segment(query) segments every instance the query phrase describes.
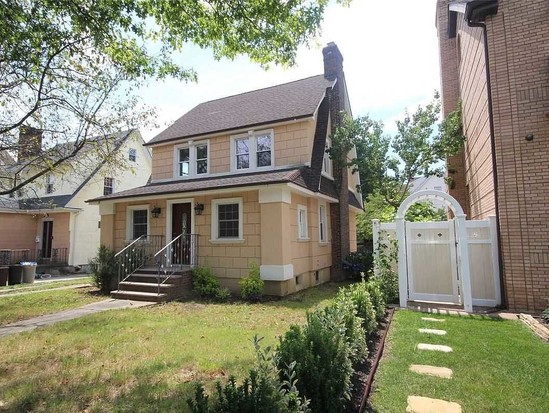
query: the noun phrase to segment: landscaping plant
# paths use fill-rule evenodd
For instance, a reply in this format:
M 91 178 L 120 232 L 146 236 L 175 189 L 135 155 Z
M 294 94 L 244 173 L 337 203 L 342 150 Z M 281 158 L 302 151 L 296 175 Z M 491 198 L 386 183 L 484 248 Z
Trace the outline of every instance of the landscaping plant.
M 243 299 L 253 302 L 257 302 L 260 301 L 263 294 L 264 282 L 260 276 L 260 269 L 256 262 L 252 263 L 249 275 L 241 279 L 239 283 L 241 291 L 241 295 Z
M 548 308 L 544 310 L 541 315 L 541 319 L 546 323 L 549 324 L 549 308 Z
M 222 288 L 217 278 L 209 268 L 205 267 L 197 267 L 192 270 L 193 278 L 193 289 L 198 292 L 202 298 L 213 299 L 224 301 L 230 297 L 230 291 L 226 288 Z
M 103 294 L 109 294 L 112 290 L 116 289 L 117 280 L 117 262 L 114 250 L 102 244 L 101 243 L 96 257 L 89 261 L 89 267 L 92 274 L 93 281 Z
M 366 282 L 361 282 L 352 284 L 347 287 L 341 287 L 335 301 L 336 303 L 345 300 L 350 300 L 355 308 L 356 314 L 361 320 L 361 323 L 366 335 L 369 335 L 377 329 L 377 310 L 370 295 Z M 383 306 L 383 315 L 386 309 Z

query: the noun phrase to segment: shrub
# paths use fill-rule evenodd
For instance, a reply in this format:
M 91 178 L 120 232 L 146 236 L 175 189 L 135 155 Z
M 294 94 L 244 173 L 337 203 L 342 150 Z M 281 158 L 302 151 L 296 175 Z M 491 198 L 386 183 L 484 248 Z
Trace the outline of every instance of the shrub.
M 343 269 L 349 273 L 354 280 L 359 280 L 367 277 L 373 265 L 373 257 L 371 252 L 367 252 L 355 251 L 357 252 L 352 252 L 343 260 L 342 265 Z
M 215 299 L 223 301 L 229 298 L 230 294 L 229 290 L 225 288 L 221 288 L 219 281 L 210 269 L 205 267 L 197 267 L 193 269 L 193 288 L 204 298 Z
M 102 244 L 101 243 L 96 257 L 89 261 L 89 266 L 92 276 L 94 284 L 100 289 L 101 293 L 106 294 L 115 289 L 118 281 L 118 268 L 114 250 Z
M 351 380 L 353 373 L 353 367 L 351 359 L 352 351 L 345 334 L 346 330 L 346 321 L 343 312 L 333 308 L 327 311 L 320 310 L 307 314 L 307 324 L 303 326 L 292 325 L 289 330 L 281 339 L 278 347 L 279 361 L 279 367 L 290 364 L 295 361 L 296 385 L 300 393 L 311 400 L 311 410 L 316 413 L 336 413 L 345 411 L 346 402 L 350 399 L 352 387 Z
M 343 333 L 349 346 L 349 356 L 353 365 L 363 361 L 367 358 L 368 352 L 366 341 L 366 332 L 363 326 L 363 319 L 357 316 L 357 312 L 356 307 L 351 297 L 347 296 L 342 296 L 337 298 L 332 305 L 327 307 L 323 310 L 320 310 L 324 317 L 327 325 L 332 325 L 336 326 L 340 324 L 340 319 L 343 318 L 345 329 Z
M 260 270 L 258 265 L 254 262 L 252 263 L 250 271 L 248 276 L 241 279 L 239 283 L 241 291 L 241 295 L 243 299 L 248 300 L 252 302 L 257 302 L 261 299 L 263 292 L 264 285 L 264 281 L 260 277 Z
M 382 291 L 380 284 L 380 280 L 377 278 L 373 278 L 364 284 L 369 295 L 376 315 L 376 320 L 378 323 L 384 318 L 386 310 L 386 304 L 385 297 Z
M 336 298 L 336 302 L 343 299 L 351 300 L 355 307 L 357 316 L 361 319 L 363 329 L 368 336 L 377 329 L 376 311 L 366 285 L 366 282 L 362 281 L 363 282 L 356 283 L 340 289 Z
M 278 358 L 277 353 L 272 353 L 269 346 L 262 351 L 259 344 L 261 340 L 255 336 L 254 343 L 257 358 L 255 366 L 241 385 L 237 385 L 235 377 L 230 377 L 224 387 L 220 382 L 216 382 L 216 389 L 215 400 L 210 408 L 210 397 L 205 394 L 202 384 L 198 384 L 195 389 L 194 399 L 188 398 L 187 402 L 193 413 L 310 413 L 307 400 L 299 397 L 299 393 L 295 385 L 296 380 L 294 370 L 295 362 L 282 369 L 277 368 Z M 282 381 L 278 377 L 284 377 Z
M 542 320 L 546 323 L 549 324 L 549 308 L 548 308 L 544 310 L 541 315 Z
M 399 297 L 398 272 L 394 268 L 395 263 L 398 261 L 398 245 L 396 240 L 392 240 L 389 244 L 378 243 L 379 253 L 375 260 L 378 272 L 377 278 L 386 303 L 398 303 Z

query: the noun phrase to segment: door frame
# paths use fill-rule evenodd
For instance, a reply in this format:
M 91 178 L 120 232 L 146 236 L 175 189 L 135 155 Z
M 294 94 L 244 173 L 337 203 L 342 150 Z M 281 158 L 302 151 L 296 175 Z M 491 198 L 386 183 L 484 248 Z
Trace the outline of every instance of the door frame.
M 194 202 L 194 198 L 182 198 L 180 199 L 175 199 L 167 200 L 166 207 L 166 244 L 172 241 L 172 235 L 173 223 L 172 210 L 174 204 L 180 204 L 191 203 L 191 226 L 189 230 L 189 234 L 195 234 L 195 221 Z
M 54 219 L 52 218 L 45 218 L 40 222 L 42 222 L 41 229 L 41 255 L 45 255 L 44 252 L 45 246 L 44 231 L 45 223 L 47 222 L 51 222 L 51 240 L 49 248 L 49 257 L 44 257 L 46 256 L 40 257 L 43 259 L 47 259 L 46 258 L 51 260 L 53 252 L 53 239 L 54 223 Z

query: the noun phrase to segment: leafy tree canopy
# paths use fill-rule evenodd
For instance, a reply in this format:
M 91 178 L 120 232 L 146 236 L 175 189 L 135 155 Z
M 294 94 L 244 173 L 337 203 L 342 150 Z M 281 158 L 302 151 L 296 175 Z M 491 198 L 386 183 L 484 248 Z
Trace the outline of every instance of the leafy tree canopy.
M 29 158 L 18 168 L 7 168 L 0 165 L 0 195 L 13 192 L 66 161 L 73 159 L 91 136 L 105 136 L 122 129 L 136 126 L 152 115 L 148 109 L 139 107 L 133 89 L 147 79 L 177 78 L 183 81 L 196 80 L 195 71 L 174 61 L 172 56 L 189 42 L 212 50 L 215 58 L 232 58 L 246 53 L 251 60 L 265 66 L 271 63 L 291 66 L 295 61 L 297 47 L 318 34 L 327 0 L 243 0 L 237 1 L 215 0 L 80 0 L 0 0 L 0 150 L 16 155 L 19 148 L 19 128 L 25 125 L 44 130 L 43 151 L 40 155 Z M 72 151 L 59 152 L 59 143 L 73 142 Z M 26 171 L 30 163 L 34 167 L 31 174 Z

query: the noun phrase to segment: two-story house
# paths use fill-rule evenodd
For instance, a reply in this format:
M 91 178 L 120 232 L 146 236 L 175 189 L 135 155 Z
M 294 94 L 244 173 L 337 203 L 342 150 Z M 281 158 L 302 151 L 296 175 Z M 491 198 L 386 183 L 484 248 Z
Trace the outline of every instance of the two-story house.
M 107 150 L 111 156 L 115 153 L 119 158 L 115 167 L 97 158 L 95 151 L 84 147 L 76 159 L 71 161 L 70 165 L 62 166 L 39 178 L 34 182 L 7 196 L 0 197 L 0 253 L 0 265 L 30 260 L 45 264 L 51 263 L 78 266 L 86 265 L 97 253 L 100 239 L 100 220 L 99 207 L 85 202 L 90 198 L 114 193 L 143 185 L 149 180 L 151 171 L 151 151 L 143 146 L 143 140 L 138 130 L 129 130 L 118 134 L 112 138 L 92 139 L 91 145 L 110 145 Z M 41 131 L 26 127 L 20 137 L 21 142 L 30 139 L 25 133 L 33 133 L 32 139 L 37 139 L 36 153 L 19 154 L 17 160 L 6 161 L 3 168 L 22 178 L 22 174 L 33 174 L 32 156 L 40 156 L 41 144 Z
M 145 186 L 90 200 L 101 205 L 101 242 L 119 251 L 138 238 L 158 246 L 164 266 L 174 262 L 210 267 L 223 285 L 237 292 L 239 279 L 248 274 L 252 262 L 258 264 L 269 295 L 286 295 L 341 275 L 341 260 L 351 250 L 356 250 L 356 214 L 361 211 L 361 199 L 356 190 L 360 178 L 349 169 L 335 166 L 324 150 L 330 143 L 330 138 L 344 111 L 351 113 L 343 72 L 343 59 L 336 45 L 331 42 L 323 51 L 325 72 L 321 75 L 203 103 L 195 107 L 145 145 L 152 149 L 152 180 Z

